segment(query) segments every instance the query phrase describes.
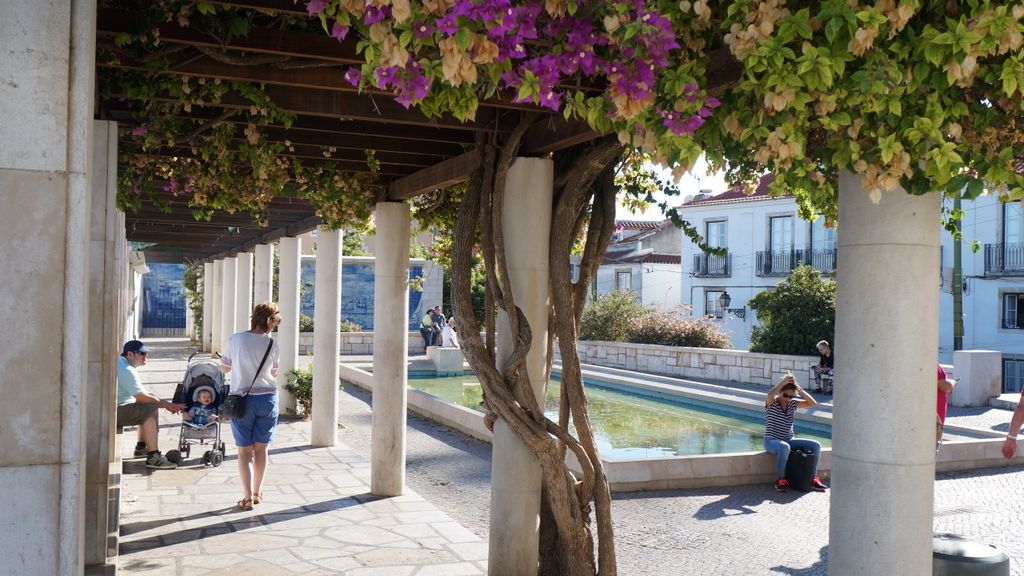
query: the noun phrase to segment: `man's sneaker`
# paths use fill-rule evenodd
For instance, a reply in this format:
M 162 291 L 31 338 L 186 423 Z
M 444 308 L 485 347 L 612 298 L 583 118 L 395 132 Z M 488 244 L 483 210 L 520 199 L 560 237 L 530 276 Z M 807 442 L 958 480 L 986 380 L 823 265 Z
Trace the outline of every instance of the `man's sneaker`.
M 815 476 L 812 481 L 812 489 L 815 491 L 823 492 L 827 490 L 828 486 L 821 482 L 818 476 Z
M 146 467 L 153 469 L 173 469 L 177 467 L 177 465 L 169 460 L 158 451 L 146 459 Z
M 788 487 L 788 481 L 783 478 L 776 480 L 775 487 L 775 491 L 782 493 L 787 491 Z
M 140 448 L 136 447 L 133 454 L 135 458 L 146 457 L 148 454 L 148 449 L 144 446 Z

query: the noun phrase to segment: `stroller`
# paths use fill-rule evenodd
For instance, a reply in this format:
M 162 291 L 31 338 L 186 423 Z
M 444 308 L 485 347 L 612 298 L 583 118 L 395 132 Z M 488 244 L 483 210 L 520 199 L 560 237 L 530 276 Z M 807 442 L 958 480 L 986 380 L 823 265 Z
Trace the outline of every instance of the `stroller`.
M 210 392 L 213 401 L 206 407 L 215 415 L 229 391 L 219 364 L 213 360 L 202 360 L 194 363 L 190 362 L 195 353 L 189 357 L 189 363 L 183 380 L 176 389 L 172 402 L 186 405 L 186 411 L 202 405 L 199 401 L 200 391 Z M 168 451 L 165 456 L 176 465 L 189 458 L 192 444 L 204 445 L 209 440 L 209 448 L 202 456 L 203 465 L 218 467 L 222 464 L 225 453 L 225 445 L 221 440 L 221 423 L 220 419 L 204 422 L 197 418 L 197 422 L 182 421 L 178 449 Z

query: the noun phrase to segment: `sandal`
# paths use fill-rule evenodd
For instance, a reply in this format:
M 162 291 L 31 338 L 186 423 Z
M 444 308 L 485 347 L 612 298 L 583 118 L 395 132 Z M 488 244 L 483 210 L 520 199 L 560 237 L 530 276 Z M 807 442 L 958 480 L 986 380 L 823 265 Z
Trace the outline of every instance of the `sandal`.
M 247 497 L 237 502 L 237 506 L 240 510 L 249 511 L 253 510 L 253 499 L 248 497 Z
M 253 497 L 252 498 L 252 503 L 253 505 L 257 505 L 261 503 L 262 499 L 262 494 L 260 493 L 254 493 Z

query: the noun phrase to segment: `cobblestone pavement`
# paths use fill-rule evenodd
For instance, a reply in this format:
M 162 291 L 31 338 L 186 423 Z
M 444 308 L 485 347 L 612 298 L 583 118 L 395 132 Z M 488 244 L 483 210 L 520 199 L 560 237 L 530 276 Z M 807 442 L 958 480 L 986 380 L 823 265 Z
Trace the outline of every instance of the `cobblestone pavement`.
M 310 448 L 308 421 L 282 420 L 270 450 L 270 463 L 264 487 L 265 500 L 252 511 L 239 511 L 234 504 L 241 496 L 234 448 L 229 426 L 225 425 L 221 437 L 227 444 L 227 458 L 221 467 L 205 467 L 197 461 L 206 447 L 194 446 L 190 459 L 176 470 L 147 470 L 142 459 L 130 459 L 136 433 L 127 430 L 121 443 L 124 454 L 119 571 L 124 574 L 246 575 L 341 574 L 352 576 L 439 576 L 484 575 L 486 568 L 486 543 L 411 490 L 396 498 L 378 498 L 369 494 L 369 463 L 342 443 L 334 448 Z M 140 374 L 149 391 L 168 399 L 185 371 L 183 340 L 145 340 L 153 352 Z M 160 446 L 165 452 L 177 445 L 180 418 L 161 410 Z
M 669 574 L 736 575 L 786 574 L 804 576 L 827 574 L 829 494 L 775 493 L 771 485 L 755 486 L 615 494 L 613 505 L 619 573 L 625 576 L 660 576 Z M 487 538 L 489 502 L 490 445 L 411 414 L 407 442 L 408 459 L 407 482 L 412 489 L 482 538 Z M 1020 486 L 1024 484 L 1024 467 L 939 474 L 935 485 L 935 531 L 961 534 L 996 546 L 1011 557 L 1012 575 L 1024 576 L 1024 496 L 1020 496 Z M 359 454 L 369 455 L 370 398 L 367 393 L 349 385 L 340 400 L 341 438 Z M 1009 411 L 990 414 L 981 409 L 970 409 L 993 421 L 1009 421 Z

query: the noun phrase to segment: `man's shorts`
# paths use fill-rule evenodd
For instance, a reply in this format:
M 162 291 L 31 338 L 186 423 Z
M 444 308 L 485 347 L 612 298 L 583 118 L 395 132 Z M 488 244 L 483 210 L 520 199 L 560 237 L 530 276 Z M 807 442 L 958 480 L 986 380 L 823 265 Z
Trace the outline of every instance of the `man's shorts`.
M 157 403 L 145 403 L 134 402 L 117 406 L 117 426 L 125 427 L 142 425 L 158 408 Z
M 268 444 L 272 441 L 278 418 L 278 394 L 250 394 L 245 397 L 245 408 L 244 415 L 240 418 L 235 418 L 230 421 L 233 435 L 236 446 L 243 448 L 251 446 L 255 443 Z

